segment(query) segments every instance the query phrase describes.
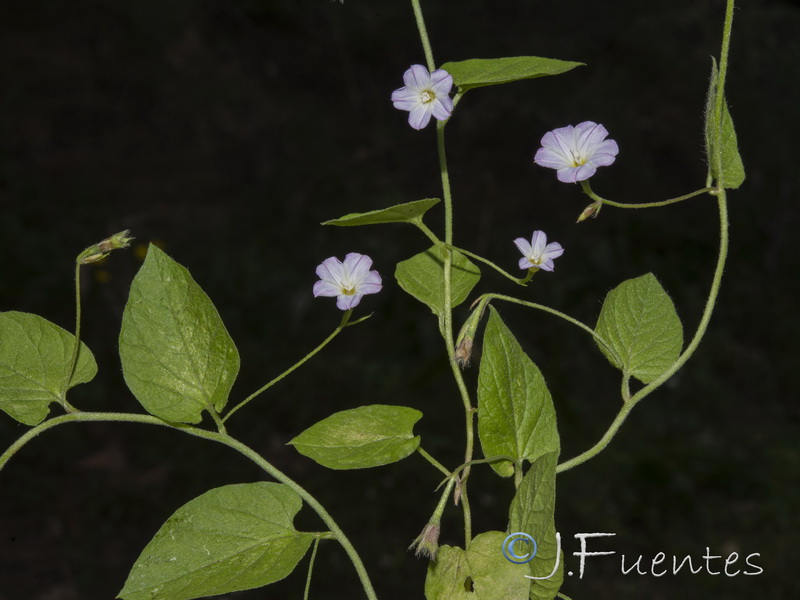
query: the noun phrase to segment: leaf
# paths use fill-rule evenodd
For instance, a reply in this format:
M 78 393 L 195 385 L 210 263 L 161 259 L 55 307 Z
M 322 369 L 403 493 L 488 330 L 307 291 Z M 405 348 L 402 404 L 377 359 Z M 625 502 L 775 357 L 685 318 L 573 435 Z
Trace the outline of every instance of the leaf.
M 154 245 L 150 245 L 144 264 L 134 279 L 124 312 L 119 342 L 123 374 L 128 387 L 146 410 L 157 417 L 173 422 L 196 423 L 200 421 L 202 410 L 214 406 L 218 413 L 223 409 L 239 369 L 239 355 L 214 305 L 185 268 L 174 261 Z
M 74 335 L 38 315 L 13 311 L 0 313 L 0 409 L 21 423 L 31 426 L 38 425 L 48 416 L 50 403 L 62 400 L 67 390 L 79 384 L 91 381 L 97 373 L 97 366 L 93 355 L 87 346 L 81 342 L 75 369 L 67 385 L 75 339 Z
M 125 600 L 185 600 L 255 588 L 280 580 L 289 575 L 304 556 L 315 534 L 299 532 L 293 527 L 293 518 L 303 505 L 300 497 L 285 485 L 268 482 L 253 483 L 229 485 L 213 489 L 192 500 L 176 511 L 159 530 L 137 559 L 119 596 Z
M 681 323 L 672 301 L 652 273 L 625 281 L 607 294 L 595 330 L 609 345 L 614 354 L 600 345 L 600 349 L 613 365 L 623 371 L 625 376 L 634 376 L 645 384 L 653 381 L 669 368 L 679 357 L 683 343 L 683 333 Z
M 395 276 L 401 288 L 418 300 L 430 307 L 434 314 L 442 315 L 444 311 L 444 263 L 446 250 L 440 246 L 433 246 L 428 250 L 398 264 L 395 272 Z M 451 290 L 452 306 L 455 307 L 463 302 L 480 279 L 480 269 L 461 253 L 452 249 L 453 259 L 451 273 Z
M 368 468 L 396 462 L 413 453 L 419 445 L 421 439 L 413 434 L 413 426 L 422 417 L 422 413 L 414 409 L 400 406 L 372 405 L 338 412 L 313 425 L 289 442 L 302 454 L 328 468 L 340 470 Z
M 490 59 L 472 59 L 461 61 L 444 63 L 440 68 L 445 70 L 453 76 L 454 84 L 458 86 L 461 93 L 474 88 L 485 86 L 502 84 L 527 79 L 560 74 L 584 65 L 584 63 L 566 61 L 530 56 Z
M 485 332 L 478 382 L 478 428 L 481 444 L 486 457 L 497 455 L 509 455 L 518 463 L 524 459 L 532 462 L 548 453 L 559 454 L 560 444 L 556 424 L 556 417 L 552 399 L 540 370 L 523 351 L 520 345 L 492 306 Z M 506 461 L 492 464 L 493 469 L 502 476 L 510 476 L 513 472 L 513 466 Z
M 724 95 L 724 90 L 719 90 L 718 69 L 715 61 L 712 56 L 712 73 L 707 97 L 705 125 L 706 151 L 711 175 L 716 182 L 724 188 L 735 189 L 741 186 L 745 179 L 745 173 L 743 163 L 738 150 L 738 142 L 732 119 Z M 717 117 L 716 107 L 719 95 L 723 93 L 721 122 Z
M 425 595 L 427 600 L 521 600 L 529 597 L 530 580 L 525 577 L 529 572 L 527 565 L 514 564 L 505 558 L 502 551 L 503 542 L 507 534 L 497 531 L 489 531 L 478 535 L 472 541 L 468 550 L 446 545 L 441 546 L 436 560 L 429 563 L 425 586 Z
M 421 223 L 423 215 L 441 200 L 437 198 L 430 198 L 397 205 L 383 209 L 362 213 L 353 213 L 345 215 L 339 218 L 323 222 L 322 225 L 353 226 L 405 222 L 415 224 Z
M 530 598 L 534 600 L 551 600 L 555 597 L 563 582 L 563 556 L 559 556 L 560 550 L 554 519 L 557 457 L 556 453 L 548 453 L 538 458 L 525 475 L 511 503 L 509 513 L 509 534 L 520 532 L 529 534 L 537 542 L 537 552 L 528 564 L 531 577 L 547 577 L 552 573 L 552 578 L 531 580 Z M 553 572 L 558 556 L 558 569 Z

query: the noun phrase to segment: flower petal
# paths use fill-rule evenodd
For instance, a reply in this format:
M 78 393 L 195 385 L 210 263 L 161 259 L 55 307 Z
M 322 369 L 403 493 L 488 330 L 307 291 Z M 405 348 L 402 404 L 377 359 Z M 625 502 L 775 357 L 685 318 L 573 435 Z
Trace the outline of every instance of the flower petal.
M 537 258 L 541 257 L 544 251 L 547 244 L 547 237 L 545 233 L 539 230 L 533 232 L 531 243 L 531 256 Z
M 572 162 L 567 159 L 560 151 L 549 148 L 541 147 L 536 153 L 534 157 L 534 162 L 539 165 L 548 168 L 559 169 L 568 167 L 572 167 Z
M 522 269 L 527 270 L 527 269 L 535 267 L 537 265 L 533 265 L 526 257 L 524 257 L 519 260 L 519 265 L 520 269 Z
M 542 259 L 547 260 L 551 260 L 559 257 L 564 253 L 564 249 L 558 242 L 553 242 L 549 244 L 548 243 L 542 255 Z
M 413 90 L 418 92 L 430 86 L 431 77 L 427 69 L 422 65 L 412 65 L 404 74 L 403 78 L 405 85 Z
M 564 168 L 558 169 L 557 173 L 557 177 L 559 181 L 566 183 L 576 183 L 577 181 L 576 176 L 577 172 L 577 168 L 573 167 L 568 167 Z
M 341 287 L 334 284 L 328 281 L 320 280 L 313 285 L 313 293 L 314 297 L 324 296 L 325 297 L 337 296 L 341 294 Z
M 408 120 L 411 127 L 415 129 L 420 130 L 427 126 L 431 118 L 431 111 L 432 109 L 430 104 L 419 104 L 410 111 Z
M 524 238 L 518 238 L 513 241 L 521 253 L 526 257 L 530 255 L 532 251 L 532 248 L 530 242 Z
M 437 97 L 430 105 L 432 115 L 438 120 L 442 121 L 447 119 L 450 117 L 452 109 L 452 100 L 446 96 L 442 98 Z M 444 100 L 449 100 L 449 109 L 445 103 Z
M 430 79 L 431 89 L 435 92 L 437 96 L 445 96 L 449 94 L 453 85 L 453 78 L 446 70 L 439 69 L 430 74 Z
M 596 172 L 596 167 L 590 163 L 587 163 L 581 166 L 580 166 L 575 169 L 575 177 L 574 182 L 582 181 L 588 179 L 593 176 Z
M 369 256 L 358 253 L 348 253 L 345 258 L 343 265 L 345 271 L 348 275 L 351 283 L 358 284 L 363 278 L 369 270 L 372 265 L 372 260 Z
M 400 110 L 412 110 L 416 105 L 421 104 L 420 94 L 404 87 L 394 91 L 392 94 L 392 101 L 394 107 Z
M 362 294 L 357 294 L 347 295 L 343 294 L 338 296 L 337 301 L 337 308 L 344 310 L 349 310 L 353 308 L 358 305 L 362 297 Z
M 343 275 L 343 267 L 341 262 L 335 257 L 331 257 L 324 260 L 316 269 L 317 276 L 322 280 L 329 281 L 336 284 L 341 284 Z
M 538 266 L 540 269 L 551 272 L 554 270 L 554 264 L 552 259 L 543 259 Z

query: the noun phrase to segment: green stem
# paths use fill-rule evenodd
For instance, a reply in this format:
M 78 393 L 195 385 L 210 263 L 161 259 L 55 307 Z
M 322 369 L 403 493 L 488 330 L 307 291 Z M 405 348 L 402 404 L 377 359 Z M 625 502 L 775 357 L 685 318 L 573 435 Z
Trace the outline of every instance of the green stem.
M 716 156 L 711 158 L 717 163 L 717 172 L 721 178 L 723 173 L 722 158 L 722 148 L 723 116 L 725 97 L 724 91 L 725 87 L 729 56 L 729 52 L 734 6 L 734 0 L 727 0 L 725 17 L 724 21 L 721 48 L 719 71 L 717 78 L 717 85 L 716 104 L 714 108 L 715 112 L 714 118 L 717 125 L 716 130 L 718 138 L 716 145 Z
M 585 194 L 597 202 L 602 204 L 620 208 L 626 208 L 635 209 L 661 207 L 680 202 L 702 194 L 713 192 L 716 188 L 707 187 L 679 197 L 673 198 L 663 201 L 644 203 L 622 203 L 609 200 L 601 197 L 592 190 L 588 179 L 580 183 Z
M 455 350 L 453 333 L 452 292 L 451 280 L 452 272 L 452 254 L 451 250 L 453 242 L 453 207 L 445 149 L 444 132 L 445 122 L 439 121 L 437 125 L 437 142 L 445 210 L 445 239 L 446 251 L 443 271 L 444 285 L 443 332 L 449 363 L 461 397 L 465 412 L 465 457 L 464 462 L 468 463 L 472 458 L 474 450 L 474 412 L 467 387 L 455 358 Z M 467 496 L 467 481 L 470 469 L 466 468 L 462 477 L 460 494 L 464 519 L 465 539 L 465 548 L 469 547 L 472 535 L 472 524 L 469 500 Z
M 530 274 L 528 273 L 525 278 L 517 278 L 505 271 L 494 263 L 476 254 L 461 248 L 451 245 L 450 248 L 485 264 L 491 267 L 505 277 L 518 284 L 524 286 L 527 281 L 530 281 Z
M 447 482 L 445 489 L 442 494 L 435 510 L 429 522 L 437 525 L 440 523 L 446 504 L 456 480 L 456 478 L 452 477 Z
M 124 413 L 103 413 L 79 412 L 49 419 L 25 433 L 0 456 L 0 471 L 11 457 L 28 442 L 41 433 L 55 426 L 72 422 L 120 422 L 141 423 L 162 426 L 181 431 L 190 435 L 225 445 L 235 450 L 249 459 L 275 479 L 297 493 L 323 521 L 335 538 L 342 546 L 352 562 L 367 596 L 371 600 L 378 600 L 365 568 L 358 554 L 348 539 L 331 516 L 314 497 L 301 486 L 250 448 L 237 440 L 225 434 L 204 430 L 187 425 L 170 423 L 149 415 L 143 415 Z
M 623 405 L 616 417 L 601 439 L 592 448 L 577 456 L 558 465 L 556 471 L 558 473 L 568 470 L 592 458 L 604 449 L 611 441 L 634 406 L 634 403 L 628 402 Z
M 491 457 L 480 459 L 474 459 L 457 467 L 452 473 L 448 473 L 448 478 L 451 478 L 457 475 L 462 471 L 472 466 L 482 464 L 489 464 L 503 460 L 508 461 L 513 463 L 515 460 L 513 457 L 505 455 L 496 455 Z
M 451 474 L 441 463 L 434 458 L 428 453 L 420 446 L 417 449 L 417 451 L 421 456 L 441 472 L 448 478 Z
M 413 222 L 426 236 L 430 240 L 437 246 L 442 244 L 441 240 L 420 220 Z
M 719 189 L 718 194 L 718 204 L 720 224 L 720 238 L 718 258 L 708 298 L 699 324 L 691 341 L 675 362 L 668 369 L 652 382 L 642 388 L 625 403 L 612 423 L 599 442 L 583 453 L 558 465 L 557 472 L 562 472 L 572 468 L 592 458 L 606 447 L 635 405 L 657 389 L 685 364 L 696 350 L 708 327 L 718 295 L 722 279 L 729 246 L 729 232 L 726 194 L 724 189 Z
M 80 284 L 81 264 L 76 260 L 74 280 L 75 284 L 75 297 L 76 311 L 75 334 L 75 339 L 70 360 L 70 366 L 67 372 L 66 380 L 63 385 L 64 393 L 60 402 L 67 413 L 75 412 L 78 410 L 67 401 L 66 396 L 68 389 L 76 368 L 80 346 L 81 320 L 81 305 Z M 78 258 L 79 260 L 83 253 Z
M 616 353 L 608 342 L 593 329 L 580 321 L 555 309 L 537 303 L 526 301 L 509 296 L 492 293 L 481 295 L 478 300 L 484 304 L 493 299 L 501 300 L 540 310 L 547 312 L 567 321 L 589 333 L 607 352 L 616 357 Z
M 352 309 L 345 312 L 340 323 L 334 331 L 321 343 L 313 350 L 299 361 L 249 396 L 229 411 L 221 421 L 224 424 L 233 414 L 259 395 L 277 383 L 297 369 L 323 349 L 329 343 L 347 326 L 352 313 Z
M 304 600 L 308 600 L 309 596 L 311 581 L 312 573 L 320 538 L 315 538 L 310 559 L 306 582 L 304 594 Z
M 224 423 L 219 414 L 213 405 L 208 405 L 206 408 L 215 423 L 220 434 L 226 435 L 227 433 Z
M 412 7 L 415 17 L 417 27 L 425 56 L 429 72 L 433 72 L 435 69 L 435 64 L 431 47 L 419 0 L 411 0 Z
M 474 448 L 474 413 L 466 386 L 455 359 L 452 316 L 452 251 L 446 249 L 443 269 L 444 289 L 444 302 L 443 313 L 440 317 L 440 326 L 445 342 L 449 362 L 465 408 L 466 436 L 465 463 L 470 461 Z M 442 185 L 445 216 L 445 243 L 448 248 L 453 245 L 453 213 L 452 200 L 444 141 L 444 128 L 447 121 L 437 121 L 437 147 Z M 435 62 L 419 0 L 411 0 L 419 34 L 423 47 L 429 71 L 435 70 Z M 471 515 L 466 494 L 467 469 L 462 479 L 461 495 L 464 500 L 463 508 L 465 533 L 465 548 L 471 542 Z

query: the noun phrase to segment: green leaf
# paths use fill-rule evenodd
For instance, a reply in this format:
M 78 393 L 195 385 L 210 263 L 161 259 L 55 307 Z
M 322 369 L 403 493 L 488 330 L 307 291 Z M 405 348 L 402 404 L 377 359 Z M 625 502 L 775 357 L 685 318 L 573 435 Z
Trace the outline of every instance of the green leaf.
M 434 314 L 442 315 L 444 311 L 444 263 L 446 250 L 440 246 L 433 246 L 428 250 L 398 264 L 395 272 L 395 276 L 401 288 L 418 300 L 430 307 Z M 454 250 L 451 274 L 451 295 L 453 308 L 463 302 L 480 279 L 480 269 L 462 254 Z
M 560 74 L 571 70 L 585 63 L 574 62 L 530 56 L 493 59 L 472 59 L 461 61 L 444 63 L 440 68 L 445 70 L 453 76 L 454 84 L 458 86 L 461 93 L 473 88 L 507 83 L 527 79 Z
M 649 383 L 657 378 L 673 364 L 680 354 L 683 343 L 683 333 L 681 323 L 671 300 L 653 274 L 649 273 L 640 277 L 625 281 L 607 294 L 595 330 L 609 345 L 614 354 L 599 344 L 600 349 L 613 365 L 623 371 L 625 376 L 633 376 L 645 383 Z
M 196 423 L 201 421 L 201 411 L 213 406 L 218 413 L 224 408 L 240 364 L 237 350 L 212 302 L 186 270 L 154 245 L 150 245 L 144 264 L 134 279 L 124 312 L 119 342 L 123 374 L 128 387 L 146 410 L 157 417 L 173 422 Z
M 97 366 L 91 351 L 81 341 L 76 366 L 69 383 L 67 383 L 75 340 L 74 335 L 38 315 L 13 311 L 0 313 L 0 409 L 21 423 L 34 426 L 42 422 L 49 414 L 49 404 L 63 399 L 67 390 L 79 384 L 91 381 L 97 373 Z
M 417 224 L 422 222 L 422 216 L 441 200 L 437 198 L 430 198 L 397 205 L 383 209 L 362 213 L 353 213 L 345 215 L 339 218 L 323 222 L 322 225 L 353 226 L 392 223 L 401 223 L 405 222 Z
M 419 445 L 421 439 L 413 434 L 413 426 L 422 416 L 421 411 L 401 406 L 373 405 L 338 412 L 312 426 L 290 441 L 300 453 L 329 468 L 340 470 L 368 468 L 396 462 L 413 453 Z
M 736 189 L 745 181 L 745 173 L 743 163 L 738 150 L 738 142 L 732 119 L 724 95 L 724 90 L 719 90 L 718 69 L 715 61 L 712 56 L 712 71 L 707 98 L 705 121 L 706 152 L 708 157 L 710 174 L 715 181 L 724 188 Z M 721 121 L 718 117 L 716 110 L 719 94 L 723 94 Z
M 499 531 L 489 531 L 478 535 L 472 541 L 468 550 L 446 545 L 441 546 L 436 560 L 429 563 L 425 586 L 425 595 L 427 600 L 521 600 L 529 597 L 530 580 L 525 577 L 529 572 L 527 565 L 514 564 L 506 559 L 502 551 L 502 546 L 507 534 Z
M 211 490 L 192 500 L 176 511 L 159 530 L 137 559 L 119 596 L 125 600 L 185 600 L 255 588 L 280 580 L 289 575 L 304 556 L 315 534 L 299 532 L 293 527 L 293 518 L 303 505 L 300 497 L 285 485 L 267 482 L 258 483 L 229 485 Z
M 486 456 L 505 455 L 512 457 L 516 463 L 526 459 L 531 462 L 548 453 L 559 454 L 560 444 L 556 424 L 556 417 L 552 399 L 540 370 L 526 354 L 494 308 L 490 307 L 491 311 L 485 331 L 478 383 L 478 428 L 481 445 Z M 514 467 L 506 461 L 490 465 L 500 476 L 511 476 Z
M 548 453 L 536 460 L 525 475 L 510 505 L 509 518 L 509 533 L 523 532 L 531 536 L 537 543 L 537 553 L 528 564 L 531 577 L 547 577 L 547 579 L 531 580 L 530 598 L 534 600 L 551 600 L 555 597 L 563 582 L 564 555 L 559 556 L 560 550 L 554 519 L 557 457 L 556 453 Z M 558 568 L 553 572 L 558 559 Z

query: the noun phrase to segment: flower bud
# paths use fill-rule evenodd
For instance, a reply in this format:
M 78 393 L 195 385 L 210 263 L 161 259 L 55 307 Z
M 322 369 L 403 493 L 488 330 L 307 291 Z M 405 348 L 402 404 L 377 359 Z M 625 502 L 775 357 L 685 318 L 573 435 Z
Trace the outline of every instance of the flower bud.
M 596 218 L 599 213 L 600 207 L 601 209 L 603 203 L 595 202 L 585 208 L 579 217 L 576 222 L 580 223 L 590 217 Z
M 478 325 L 484 311 L 484 306 L 479 305 L 466 320 L 459 333 L 456 340 L 455 359 L 462 369 L 469 366 L 472 353 L 474 339 Z
M 131 230 L 125 230 L 109 237 L 83 251 L 77 258 L 78 263 L 84 265 L 100 261 L 109 253 L 114 250 L 126 248 L 130 246 L 130 242 L 135 238 L 129 236 Z
M 438 542 L 440 531 L 440 527 L 438 523 L 429 522 L 425 527 L 420 535 L 414 541 L 408 549 L 415 548 L 415 554 L 418 558 L 421 555 L 435 561 L 437 556 L 439 547 Z

